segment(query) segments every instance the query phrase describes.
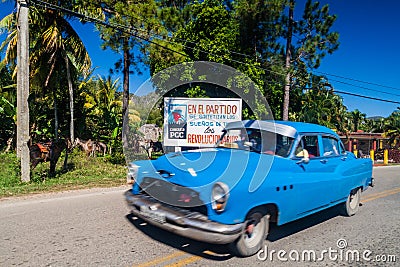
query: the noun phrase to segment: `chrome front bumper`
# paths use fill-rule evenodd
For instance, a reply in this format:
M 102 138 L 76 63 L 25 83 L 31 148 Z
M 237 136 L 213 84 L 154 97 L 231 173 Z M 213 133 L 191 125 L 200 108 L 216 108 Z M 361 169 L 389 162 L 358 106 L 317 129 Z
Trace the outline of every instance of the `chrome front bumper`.
M 179 235 L 196 240 L 209 243 L 218 244 L 225 244 L 233 242 L 239 237 L 242 232 L 243 227 L 243 223 L 230 225 L 222 224 L 208 220 L 206 216 L 198 212 L 189 211 L 178 207 L 169 206 L 159 202 L 153 198 L 146 195 L 139 194 L 137 195 L 132 194 L 131 190 L 129 190 L 124 193 L 129 206 L 132 207 L 132 214 L 151 224 L 160 228 Z

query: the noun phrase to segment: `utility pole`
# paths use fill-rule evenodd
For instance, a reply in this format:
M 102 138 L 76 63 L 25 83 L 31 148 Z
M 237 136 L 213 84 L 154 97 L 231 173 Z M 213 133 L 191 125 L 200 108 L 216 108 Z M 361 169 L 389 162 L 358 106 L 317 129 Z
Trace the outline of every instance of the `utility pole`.
M 288 27 L 288 31 L 286 39 L 287 43 L 286 44 L 286 50 L 285 67 L 286 73 L 284 89 L 284 96 L 282 114 L 282 118 L 285 122 L 286 121 L 288 120 L 289 108 L 290 98 L 291 76 L 290 72 L 291 62 L 291 45 L 293 32 L 294 6 L 294 0 L 290 0 L 289 5 L 289 14 Z
M 128 44 L 129 46 L 129 40 L 126 36 L 123 40 L 123 62 L 124 66 L 123 71 L 123 96 L 122 113 L 123 125 L 122 136 L 122 140 L 123 146 L 128 146 L 128 142 L 129 122 L 128 124 L 129 118 L 129 108 L 128 110 L 129 102 L 129 76 L 130 58 L 129 49 Z
M 18 0 L 18 26 L 17 24 L 18 32 L 17 57 L 17 133 L 17 155 L 20 159 L 21 165 L 21 180 L 25 182 L 30 182 L 30 153 L 28 145 L 29 139 L 29 107 L 28 103 L 29 89 L 29 29 L 28 18 L 29 8 L 26 0 Z

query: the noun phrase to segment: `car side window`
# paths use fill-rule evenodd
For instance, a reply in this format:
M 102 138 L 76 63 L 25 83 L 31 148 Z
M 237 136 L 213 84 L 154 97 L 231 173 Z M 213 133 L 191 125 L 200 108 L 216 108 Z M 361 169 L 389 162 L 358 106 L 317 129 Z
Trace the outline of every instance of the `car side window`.
M 322 136 L 323 154 L 325 156 L 338 156 L 339 154 L 339 143 L 337 139 L 333 137 L 327 136 Z
M 290 153 L 294 144 L 294 139 L 290 137 L 281 135 L 277 135 L 276 150 L 276 155 L 283 157 L 285 157 L 289 156 Z
M 296 156 L 300 155 L 300 154 L 303 149 L 307 150 L 310 159 L 311 158 L 318 157 L 320 156 L 318 146 L 318 136 L 316 135 L 306 135 L 302 137 L 297 148 L 296 149 L 295 154 L 296 152 Z

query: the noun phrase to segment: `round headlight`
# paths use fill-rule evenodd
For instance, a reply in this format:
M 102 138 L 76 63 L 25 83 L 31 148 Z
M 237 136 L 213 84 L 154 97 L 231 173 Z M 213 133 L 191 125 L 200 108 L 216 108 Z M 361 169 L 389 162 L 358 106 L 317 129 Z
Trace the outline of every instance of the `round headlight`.
M 225 184 L 221 182 L 217 182 L 213 187 L 212 192 L 212 197 L 211 201 L 212 205 L 212 208 L 218 212 L 222 212 L 225 208 L 229 197 L 229 187 Z

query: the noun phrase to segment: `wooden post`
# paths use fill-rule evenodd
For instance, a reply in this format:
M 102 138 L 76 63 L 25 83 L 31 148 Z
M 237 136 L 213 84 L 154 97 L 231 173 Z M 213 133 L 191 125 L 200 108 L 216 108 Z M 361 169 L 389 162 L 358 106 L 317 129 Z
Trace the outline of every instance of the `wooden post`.
M 17 154 L 21 161 L 21 180 L 25 182 L 30 182 L 30 156 L 28 144 L 29 140 L 29 107 L 28 103 L 29 89 L 29 32 L 28 17 L 29 9 L 26 0 L 18 0 L 18 32 L 17 55 L 17 130 Z

